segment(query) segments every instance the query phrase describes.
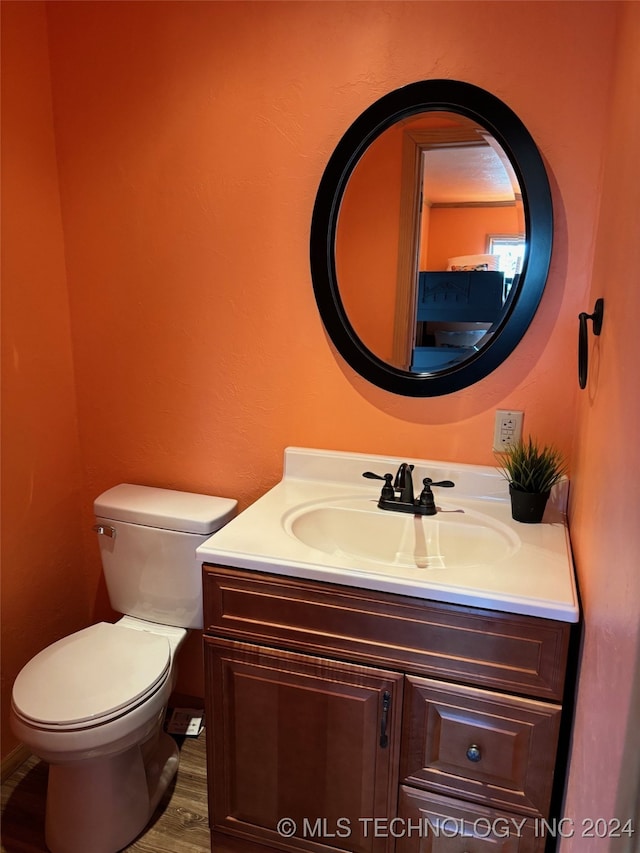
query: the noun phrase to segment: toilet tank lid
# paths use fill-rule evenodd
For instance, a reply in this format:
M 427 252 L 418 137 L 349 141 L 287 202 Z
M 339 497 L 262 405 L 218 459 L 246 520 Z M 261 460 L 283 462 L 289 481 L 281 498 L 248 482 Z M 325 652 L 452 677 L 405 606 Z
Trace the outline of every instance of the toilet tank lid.
M 237 501 L 233 499 L 132 484 L 120 484 L 109 489 L 94 500 L 94 512 L 97 517 L 188 533 L 201 534 L 211 534 L 236 515 Z

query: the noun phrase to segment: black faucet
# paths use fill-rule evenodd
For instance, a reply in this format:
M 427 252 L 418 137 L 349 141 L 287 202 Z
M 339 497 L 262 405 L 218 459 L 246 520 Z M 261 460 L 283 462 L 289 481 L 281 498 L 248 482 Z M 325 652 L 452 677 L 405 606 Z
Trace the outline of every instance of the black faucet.
M 414 466 L 404 462 L 399 466 L 394 483 L 394 490 L 400 492 L 398 500 L 403 503 L 414 504 L 414 498 L 412 474 Z
M 408 463 L 402 463 L 399 467 L 394 481 L 392 474 L 379 475 L 372 472 L 365 472 L 362 476 L 369 479 L 385 480 L 378 503 L 379 509 L 409 513 L 416 515 L 435 515 L 437 510 L 431 486 L 451 487 L 455 485 L 452 481 L 446 480 L 435 482 L 430 478 L 423 478 L 423 488 L 418 499 L 414 495 L 412 473 L 414 466 Z

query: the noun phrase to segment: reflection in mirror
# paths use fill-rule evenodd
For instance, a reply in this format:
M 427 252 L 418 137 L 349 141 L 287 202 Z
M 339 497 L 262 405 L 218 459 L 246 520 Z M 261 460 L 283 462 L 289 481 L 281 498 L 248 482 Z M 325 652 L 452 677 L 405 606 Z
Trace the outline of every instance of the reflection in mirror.
M 520 342 L 536 312 L 547 280 L 553 237 L 553 212 L 548 176 L 536 144 L 520 119 L 506 104 L 483 89 L 461 81 L 444 79 L 413 82 L 376 100 L 348 128 L 331 155 L 319 185 L 311 221 L 310 262 L 315 298 L 326 330 L 334 346 L 351 367 L 370 382 L 393 393 L 414 396 L 450 394 L 478 382 L 505 361 Z M 505 252 L 513 254 L 511 266 L 502 265 Z
M 486 128 L 459 113 L 435 110 L 414 115 L 387 128 L 366 149 L 349 177 L 339 211 L 335 241 L 336 271 L 345 312 L 359 338 L 369 350 L 389 365 L 411 372 L 432 373 L 459 364 L 488 343 L 508 310 L 509 298 L 521 272 L 525 248 L 525 221 L 521 189 L 508 156 Z

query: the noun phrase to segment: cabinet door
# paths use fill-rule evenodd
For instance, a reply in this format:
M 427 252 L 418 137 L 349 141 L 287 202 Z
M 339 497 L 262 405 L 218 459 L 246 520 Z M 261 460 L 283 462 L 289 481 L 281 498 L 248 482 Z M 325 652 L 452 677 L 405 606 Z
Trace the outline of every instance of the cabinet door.
M 404 719 L 400 778 L 408 785 L 533 816 L 546 816 L 550 800 L 556 755 L 561 709 L 558 705 L 464 686 L 444 684 L 435 680 L 408 676 L 405 684 Z
M 366 819 L 394 815 L 396 810 L 403 674 L 205 636 L 210 816 L 211 828 L 285 849 L 314 850 L 384 851 L 391 848 L 392 839 L 374 836 Z

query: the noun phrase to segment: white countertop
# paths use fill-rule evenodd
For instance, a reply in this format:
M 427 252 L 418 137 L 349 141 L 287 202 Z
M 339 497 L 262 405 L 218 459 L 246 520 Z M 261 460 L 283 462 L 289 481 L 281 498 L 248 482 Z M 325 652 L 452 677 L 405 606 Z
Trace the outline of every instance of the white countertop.
M 507 482 L 495 468 L 427 460 L 403 459 L 342 452 L 287 448 L 282 481 L 198 547 L 197 554 L 202 562 L 412 596 L 418 598 L 572 622 L 579 621 L 579 608 L 565 515 L 567 482 L 553 490 L 542 524 L 524 524 L 512 521 Z M 447 521 L 449 511 L 487 519 L 487 523 L 504 532 L 511 543 L 507 553 L 493 562 L 449 567 L 402 564 L 352 557 L 344 553 L 328 553 L 305 544 L 288 531 L 285 521 L 291 514 L 312 506 L 344 505 L 356 499 L 371 512 L 390 515 L 376 506 L 382 483 L 361 478 L 363 471 L 394 472 L 403 460 L 415 465 L 414 486 L 418 494 L 423 477 L 454 480 L 455 489 L 434 489 L 439 514 L 429 518 Z

